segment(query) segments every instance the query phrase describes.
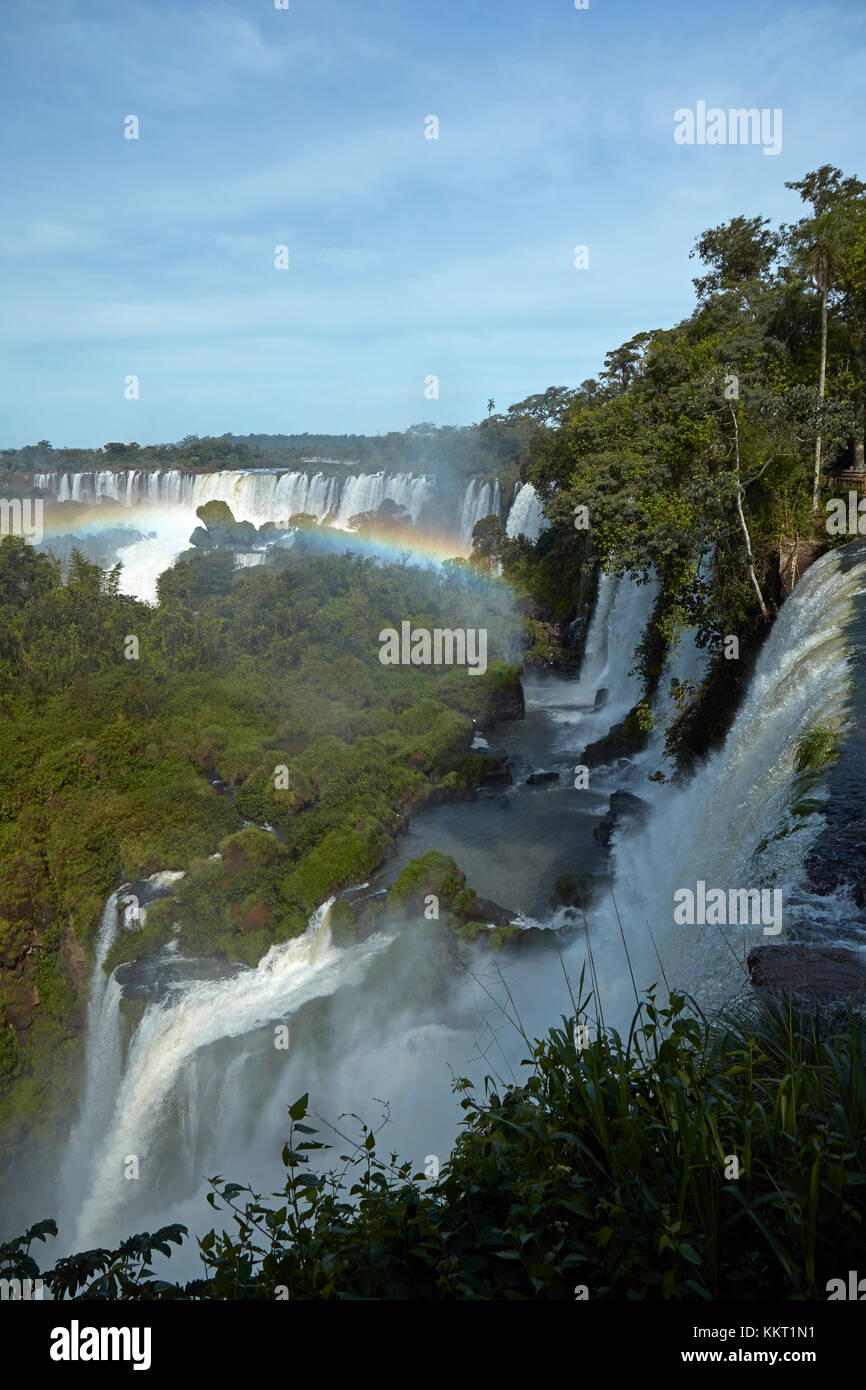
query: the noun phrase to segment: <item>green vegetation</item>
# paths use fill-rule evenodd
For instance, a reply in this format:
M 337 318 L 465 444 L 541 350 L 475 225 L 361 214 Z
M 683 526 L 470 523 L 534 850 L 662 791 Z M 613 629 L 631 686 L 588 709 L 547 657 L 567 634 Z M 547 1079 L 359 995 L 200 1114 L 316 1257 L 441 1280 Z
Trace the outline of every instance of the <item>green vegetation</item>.
M 517 449 L 520 473 L 542 496 L 551 526 L 534 544 L 508 538 L 496 517 L 476 527 L 475 563 L 502 566 L 504 575 L 554 622 L 566 619 L 592 594 L 587 571 L 603 563 L 611 572 L 658 578 L 662 589 L 639 656 L 646 697 L 652 693 L 669 646 L 690 625 L 711 658 L 704 682 L 684 695 L 667 746 L 681 768 L 688 768 L 726 733 L 772 616 L 785 595 L 780 578 L 781 541 L 806 542 L 816 552 L 849 539 L 827 534 L 822 495 L 828 477 L 847 467 L 863 468 L 866 418 L 866 184 L 826 165 L 790 185 L 806 204 L 802 219 L 777 231 L 765 217 L 736 217 L 699 235 L 693 253 L 703 264 L 694 312 L 671 329 L 651 328 L 608 353 L 600 377 L 519 404 L 476 427 L 505 448 L 516 415 L 534 425 Z M 740 660 L 725 660 L 723 638 L 734 632 L 740 639 Z M 532 652 L 543 663 L 549 647 L 534 633 Z M 576 529 L 582 506 L 587 509 L 589 529 Z
M 818 723 L 807 729 L 798 739 L 796 747 L 795 768 L 799 772 L 820 768 L 837 756 L 838 727 L 830 723 Z
M 232 573 L 233 557 L 220 550 L 187 554 L 161 578 L 155 608 L 119 594 L 119 567 L 106 573 L 75 552 L 64 584 L 55 565 L 15 536 L 0 540 L 0 908 L 0 998 L 21 1055 L 0 1041 L 0 1130 L 8 1141 L 38 1094 L 40 1112 L 50 1111 L 52 1093 L 68 1102 L 75 1067 L 47 1088 L 48 1054 L 61 1036 L 78 1034 L 88 975 L 87 956 L 106 897 L 119 884 L 168 868 L 186 871 L 170 896 L 151 906 L 145 926 L 120 934 L 105 969 L 157 948 L 176 932 L 184 949 L 254 964 L 275 943 L 302 932 L 313 909 L 333 892 L 368 876 L 391 846 L 409 810 L 431 796 L 465 792 L 482 778 L 487 762 L 468 753 L 474 726 L 523 709 L 518 669 L 495 658 L 515 643 L 509 590 L 465 569 L 439 575 L 404 566 L 386 567 L 353 554 L 319 555 L 310 549 L 280 552 L 274 565 Z M 486 675 L 470 677 L 451 668 L 385 667 L 379 662 L 379 631 L 405 618 L 421 626 L 473 626 L 482 603 L 492 659 Z M 242 820 L 279 828 L 279 840 Z M 210 507 L 204 519 L 213 526 L 226 518 Z
M 407 863 L 384 896 L 352 903 L 342 900 L 334 904 L 329 915 L 332 939 L 337 945 L 345 945 L 389 926 L 402 933 L 408 926 L 434 936 L 437 948 L 433 953 L 439 966 L 451 971 L 463 957 L 456 943 L 483 943 L 488 949 L 499 950 L 520 940 L 536 942 L 541 935 L 552 941 L 555 934 L 524 929 L 508 921 L 508 910 L 477 896 L 453 858 L 436 851 L 429 851 Z M 437 988 L 442 984 L 441 973 L 437 978 Z
M 183 1286 L 153 1275 L 152 1251 L 167 1254 L 186 1234 L 180 1225 L 130 1240 L 116 1250 L 88 1251 L 40 1272 L 30 1246 L 57 1231 L 49 1220 L 0 1248 L 0 1277 L 42 1277 L 56 1298 L 223 1300 L 523 1300 L 624 1299 L 665 1300 L 825 1298 L 827 1282 L 857 1268 L 862 1253 L 866 1148 L 866 1060 L 862 1022 L 853 1015 L 817 1026 L 773 1013 L 711 1025 L 676 996 L 662 1009 L 648 995 L 625 1038 L 603 1030 L 579 1048 L 573 1017 L 535 1043 L 525 1036 L 527 1075 L 511 1086 L 488 1075 L 481 1099 L 465 1077 L 454 1082 L 465 1116 L 449 1161 L 434 1181 L 394 1154 L 377 1155 L 377 1127 L 363 1125 L 356 1144 L 340 1136 L 341 1169 L 317 1176 L 310 1171 L 311 1156 L 331 1146 L 307 1122 L 307 1095 L 291 1106 L 285 1185 L 270 1202 L 241 1184 L 213 1178 L 208 1200 L 229 1222 L 197 1240 L 207 1274 Z

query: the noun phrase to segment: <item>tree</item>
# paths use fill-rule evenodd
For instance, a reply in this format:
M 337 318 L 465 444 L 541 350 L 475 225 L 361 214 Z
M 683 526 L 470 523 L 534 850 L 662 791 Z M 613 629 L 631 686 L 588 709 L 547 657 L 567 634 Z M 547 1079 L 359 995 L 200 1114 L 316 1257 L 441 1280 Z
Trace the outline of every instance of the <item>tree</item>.
M 785 186 L 799 192 L 803 201 L 811 205 L 814 214 L 787 228 L 792 266 L 813 284 L 820 297 L 820 346 L 818 388 L 819 399 L 823 403 L 826 387 L 828 320 L 828 299 L 838 280 L 851 238 L 851 221 L 862 208 L 866 185 L 854 177 L 843 177 L 839 169 L 826 164 L 798 181 L 786 182 Z M 812 510 L 816 514 L 819 506 L 822 454 L 822 434 L 819 429 L 815 441 Z
M 769 229 L 769 219 L 761 217 L 747 218 L 740 216 L 702 233 L 689 255 L 691 259 L 697 255 L 711 269 L 708 274 L 692 280 L 699 300 L 704 301 L 713 295 L 736 289 L 748 284 L 765 282 L 779 251 L 782 241 L 781 233 Z
M 605 369 L 600 374 L 601 378 L 622 391 L 626 391 L 639 370 L 645 352 L 654 337 L 652 332 L 641 332 L 617 349 L 607 353 L 605 357 Z
M 472 533 L 472 558 L 490 567 L 501 560 L 502 550 L 507 538 L 506 533 L 499 519 L 494 513 L 475 523 Z

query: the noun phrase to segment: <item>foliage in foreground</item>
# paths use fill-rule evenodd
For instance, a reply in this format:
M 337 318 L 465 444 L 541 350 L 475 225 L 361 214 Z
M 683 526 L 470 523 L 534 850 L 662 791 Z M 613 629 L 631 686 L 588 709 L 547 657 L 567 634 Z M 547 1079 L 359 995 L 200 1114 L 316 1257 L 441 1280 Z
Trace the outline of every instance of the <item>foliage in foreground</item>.
M 409 1164 L 377 1157 L 377 1131 L 363 1126 L 363 1137 L 326 1177 L 308 1171 L 314 1153 L 328 1147 L 309 1124 L 306 1095 L 290 1107 L 285 1186 L 270 1205 L 246 1187 L 214 1177 L 208 1199 L 215 1210 L 230 1210 L 234 1230 L 211 1231 L 198 1241 L 205 1277 L 184 1285 L 168 1283 L 149 1268 L 154 1249 L 165 1254 L 187 1234 L 179 1225 L 132 1237 L 114 1251 L 94 1250 L 61 1261 L 41 1275 L 54 1297 L 81 1299 L 572 1300 L 581 1284 L 591 1299 L 802 1299 L 826 1297 L 826 1283 L 862 1262 L 866 1169 L 866 1068 L 860 1019 L 798 1021 L 778 1014 L 711 1024 L 674 995 L 668 1007 L 657 1007 L 651 991 L 626 1037 L 601 1029 L 585 1047 L 571 1018 L 530 1046 L 525 1080 L 509 1085 L 486 1077 L 482 1099 L 465 1078 L 454 1081 L 465 1116 L 451 1158 L 437 1181 L 428 1181 Z M 0 1277 L 36 1277 L 40 1272 L 29 1248 L 57 1228 L 44 1221 L 0 1250 Z

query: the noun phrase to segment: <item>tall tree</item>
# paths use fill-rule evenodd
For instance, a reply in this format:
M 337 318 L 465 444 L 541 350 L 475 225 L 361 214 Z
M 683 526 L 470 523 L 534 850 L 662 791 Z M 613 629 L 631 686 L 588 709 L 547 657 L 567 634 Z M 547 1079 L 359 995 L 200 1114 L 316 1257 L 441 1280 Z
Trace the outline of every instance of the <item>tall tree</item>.
M 853 176 L 845 177 L 835 166 L 825 165 L 796 181 L 787 182 L 786 187 L 799 192 L 803 201 L 811 205 L 812 215 L 787 228 L 792 266 L 813 284 L 820 297 L 820 345 L 818 387 L 819 402 L 824 403 L 826 382 L 829 297 L 839 278 L 852 237 L 853 224 L 862 208 L 866 185 Z M 812 510 L 816 514 L 819 508 L 823 435 L 820 425 L 815 440 Z

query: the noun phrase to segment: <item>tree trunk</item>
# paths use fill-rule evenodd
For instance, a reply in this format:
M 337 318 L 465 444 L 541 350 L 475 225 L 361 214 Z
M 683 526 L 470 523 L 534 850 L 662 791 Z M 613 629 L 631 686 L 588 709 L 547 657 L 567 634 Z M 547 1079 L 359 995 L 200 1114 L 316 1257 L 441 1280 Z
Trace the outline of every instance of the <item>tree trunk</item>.
M 768 612 L 755 571 L 749 533 L 742 507 L 743 489 L 738 487 L 736 502 L 739 521 L 744 535 L 747 554 L 747 566 L 749 578 L 757 597 L 762 616 L 767 620 Z
M 733 406 L 729 404 L 729 408 L 734 426 L 737 491 L 736 496 L 736 504 L 738 517 L 745 541 L 747 557 L 747 570 L 749 578 L 756 595 L 762 616 L 767 619 L 769 615 L 755 571 L 753 554 L 751 546 L 750 535 L 742 507 L 742 502 L 745 492 L 741 482 L 739 439 L 739 433 L 737 416 Z
M 828 291 L 825 287 L 822 292 L 821 321 L 821 344 L 819 378 L 819 400 L 823 402 L 825 394 L 827 338 L 827 311 Z M 822 437 L 819 431 L 816 439 L 813 490 L 812 512 L 817 514 L 819 507 L 821 468 L 821 459 Z

